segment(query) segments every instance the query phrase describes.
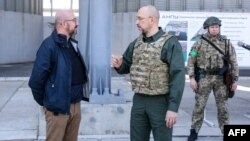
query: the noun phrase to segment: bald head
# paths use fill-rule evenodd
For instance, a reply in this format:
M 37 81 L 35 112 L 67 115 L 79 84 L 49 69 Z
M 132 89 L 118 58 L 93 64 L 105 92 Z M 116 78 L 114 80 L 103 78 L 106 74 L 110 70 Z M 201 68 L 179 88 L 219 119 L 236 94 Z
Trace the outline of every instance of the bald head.
M 147 5 L 142 7 L 138 10 L 136 20 L 136 24 L 138 28 L 144 35 L 148 37 L 154 35 L 159 29 L 158 30 L 159 16 L 159 12 L 155 7 L 151 5 Z
M 159 20 L 159 16 L 160 18 L 159 11 L 156 9 L 157 8 L 151 5 L 149 5 L 141 7 L 138 11 L 138 13 L 140 13 L 148 17 L 152 17 L 156 19 L 158 22 Z
M 75 18 L 73 10 L 67 10 L 69 9 L 65 10 L 59 10 L 56 12 L 55 19 L 55 24 L 57 25 L 59 23 L 63 22 L 63 21 Z
M 68 9 L 66 10 L 59 10 L 56 12 L 55 19 L 55 31 L 56 29 L 57 33 L 62 34 L 67 36 L 67 38 L 71 37 L 75 34 L 77 33 L 77 29 L 78 25 L 77 20 L 74 14 L 73 10 L 68 10 Z

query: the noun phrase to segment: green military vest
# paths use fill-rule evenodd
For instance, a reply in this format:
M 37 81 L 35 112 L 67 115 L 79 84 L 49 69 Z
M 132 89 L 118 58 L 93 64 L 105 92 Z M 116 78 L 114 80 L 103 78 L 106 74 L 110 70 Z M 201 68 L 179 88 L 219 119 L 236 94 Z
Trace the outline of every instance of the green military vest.
M 133 91 L 136 93 L 140 93 L 148 95 L 160 95 L 165 94 L 169 92 L 169 68 L 167 64 L 161 61 L 161 52 L 163 47 L 165 43 L 172 35 L 165 33 L 163 36 L 156 41 L 151 43 L 147 43 L 143 42 L 142 35 L 138 37 L 134 47 L 133 56 L 133 62 L 130 69 L 130 77 Z

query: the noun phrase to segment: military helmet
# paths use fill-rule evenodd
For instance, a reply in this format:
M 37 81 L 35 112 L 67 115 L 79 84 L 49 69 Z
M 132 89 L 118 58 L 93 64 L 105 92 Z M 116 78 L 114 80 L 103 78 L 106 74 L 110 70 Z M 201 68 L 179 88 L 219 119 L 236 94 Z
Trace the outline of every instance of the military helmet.
M 203 25 L 204 30 L 205 29 L 210 26 L 213 25 L 217 25 L 221 26 L 221 20 L 220 20 L 216 17 L 210 16 L 212 17 L 208 17 L 205 21 Z

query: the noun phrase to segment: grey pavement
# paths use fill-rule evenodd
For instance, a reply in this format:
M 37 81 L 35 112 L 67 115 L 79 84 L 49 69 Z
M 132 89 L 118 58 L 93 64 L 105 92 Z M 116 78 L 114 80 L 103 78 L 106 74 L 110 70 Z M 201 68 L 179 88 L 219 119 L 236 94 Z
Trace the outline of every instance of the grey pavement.
M 22 64 L 0 65 L 0 141 L 45 141 L 45 123 L 44 116 L 39 107 L 34 101 L 30 90 L 27 84 L 32 67 L 32 63 Z M 94 104 L 82 102 L 81 106 L 82 110 L 82 119 L 79 134 L 79 141 L 129 141 L 129 126 L 130 110 L 132 103 L 133 92 L 132 91 L 126 75 L 121 76 L 117 75 L 112 69 L 112 78 L 111 85 L 113 94 L 120 89 L 124 93 L 124 97 L 126 100 L 126 104 Z M 231 124 L 250 124 L 250 77 L 240 77 L 239 84 L 235 97 L 229 100 L 228 104 L 230 112 Z M 186 84 L 182 101 L 180 107 L 178 121 L 174 128 L 173 137 L 173 141 L 186 141 L 189 133 L 191 122 L 191 117 L 194 104 L 194 94 L 189 87 L 189 82 L 186 78 Z M 213 95 L 211 94 L 207 104 L 206 113 L 206 118 L 199 134 L 199 137 L 197 141 L 222 141 L 223 137 L 218 127 L 217 116 L 217 111 Z

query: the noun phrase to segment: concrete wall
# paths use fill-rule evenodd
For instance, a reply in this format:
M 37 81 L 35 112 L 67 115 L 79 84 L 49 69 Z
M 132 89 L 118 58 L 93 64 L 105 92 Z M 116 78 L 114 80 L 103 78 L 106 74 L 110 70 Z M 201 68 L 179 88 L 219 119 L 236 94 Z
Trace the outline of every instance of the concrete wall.
M 54 17 L 43 17 L 43 39 L 44 39 L 49 36 L 52 32 L 54 28 L 55 27 L 53 27 L 48 23 L 54 23 Z
M 125 51 L 131 41 L 132 42 L 139 34 L 139 32 L 136 26 L 135 21 L 136 13 L 134 12 L 130 12 L 126 13 L 113 13 L 112 22 L 112 54 L 121 55 L 122 55 L 124 51 Z M 54 22 L 54 17 L 44 17 L 44 21 L 43 25 L 44 29 L 44 38 L 45 38 L 51 34 L 52 28 L 48 26 L 48 22 Z M 78 38 L 77 35 L 76 38 Z
M 1 28 L 0 37 L 0 64 L 16 63 L 27 62 L 33 61 L 35 57 L 36 52 L 42 41 L 43 37 L 43 30 L 42 26 L 43 22 L 43 16 L 22 13 L 6 11 L 0 11 L 0 18 L 1 16 L 0 25 L 0 30 Z
M 43 14 L 43 0 L 0 0 L 0 10 L 9 11 L 18 12 L 34 14 L 41 15 Z
M 128 13 L 117 13 L 113 14 L 113 20 L 112 25 L 113 23 L 112 34 L 112 54 L 122 55 L 124 51 L 125 51 L 131 41 L 132 42 L 139 34 L 139 32 L 136 26 L 135 19 L 136 21 L 136 14 L 135 12 L 132 12 Z

